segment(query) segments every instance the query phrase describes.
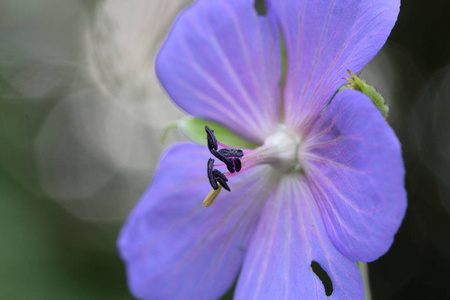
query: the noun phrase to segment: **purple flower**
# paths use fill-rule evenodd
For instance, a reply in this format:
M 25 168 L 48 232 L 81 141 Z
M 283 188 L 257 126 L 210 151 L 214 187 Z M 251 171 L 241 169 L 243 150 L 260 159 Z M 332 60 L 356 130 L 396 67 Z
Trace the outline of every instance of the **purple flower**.
M 253 0 L 199 0 L 179 16 L 157 58 L 156 66 L 159 79 L 175 103 L 189 114 L 218 123 L 259 146 L 255 149 L 243 149 L 243 155 L 229 158 L 243 163 L 240 172 L 226 171 L 227 164 L 208 161 L 212 156 L 206 146 L 184 143 L 171 147 L 162 158 L 151 184 L 130 215 L 121 233 L 118 244 L 122 256 L 126 263 L 129 285 L 135 297 L 149 299 L 217 299 L 237 281 L 234 298 L 239 299 L 322 299 L 327 297 L 323 284 L 312 268 L 320 265 L 333 284 L 330 299 L 364 299 L 363 285 L 356 261 L 374 261 L 388 250 L 405 212 L 406 197 L 400 145 L 394 133 L 370 99 L 358 91 L 348 89 L 333 95 L 345 82 L 346 70 L 359 71 L 382 47 L 397 18 L 400 1 L 392 0 L 266 0 L 266 7 L 256 12 Z M 225 182 L 220 174 L 224 174 L 231 192 L 223 190 L 210 208 L 204 208 L 202 202 L 214 183 Z M 212 171 L 213 163 L 220 173 Z

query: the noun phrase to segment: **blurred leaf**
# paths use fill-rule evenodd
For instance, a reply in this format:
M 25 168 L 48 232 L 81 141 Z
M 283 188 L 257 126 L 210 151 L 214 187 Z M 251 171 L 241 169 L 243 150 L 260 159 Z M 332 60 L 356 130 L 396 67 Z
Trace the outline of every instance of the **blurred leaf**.
M 206 139 L 205 126 L 209 127 L 213 130 L 216 137 L 219 142 L 226 145 L 237 148 L 252 149 L 256 148 L 258 145 L 250 142 L 237 135 L 226 128 L 216 123 L 202 119 L 196 118 L 190 118 L 177 122 L 175 126 L 178 127 L 185 136 L 192 141 L 197 143 L 207 145 Z

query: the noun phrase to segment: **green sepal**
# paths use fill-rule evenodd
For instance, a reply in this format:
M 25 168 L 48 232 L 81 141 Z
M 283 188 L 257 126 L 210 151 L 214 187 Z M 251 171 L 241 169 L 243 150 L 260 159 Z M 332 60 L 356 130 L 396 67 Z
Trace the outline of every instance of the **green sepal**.
M 259 146 L 237 135 L 228 129 L 214 122 L 198 118 L 187 118 L 170 125 L 166 127 L 165 131 L 163 133 L 162 139 L 164 140 L 167 133 L 170 129 L 178 128 L 185 137 L 194 142 L 200 144 L 207 145 L 206 133 L 204 127 L 207 126 L 213 130 L 216 137 L 219 142 L 228 146 L 236 148 L 253 149 Z
M 385 119 L 388 114 L 388 107 L 385 102 L 384 98 L 375 90 L 375 88 L 369 85 L 362 79 L 358 77 L 349 70 L 347 70 L 351 78 L 345 78 L 348 82 L 341 87 L 337 92 L 347 89 L 351 89 L 359 91 L 363 93 L 371 99 L 373 103 L 379 110 L 382 114 Z

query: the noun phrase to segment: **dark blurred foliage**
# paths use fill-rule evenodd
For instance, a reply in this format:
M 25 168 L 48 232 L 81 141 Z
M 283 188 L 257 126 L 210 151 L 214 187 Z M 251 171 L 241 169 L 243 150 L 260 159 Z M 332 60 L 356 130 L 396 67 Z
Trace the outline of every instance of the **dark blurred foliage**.
M 0 228 L 1 244 L 0 269 L 0 299 L 131 299 L 126 288 L 125 274 L 122 266 L 114 250 L 118 226 L 98 226 L 79 221 L 48 199 L 29 193 L 26 189 L 5 173 L 0 172 L 0 189 L 1 193 L 0 210 L 1 224 Z
M 402 143 L 406 169 L 406 185 L 408 193 L 408 209 L 402 226 L 390 251 L 376 262 L 369 264 L 372 291 L 374 299 L 450 299 L 450 202 L 450 2 L 445 0 L 439 1 L 403 0 L 398 21 L 389 39 L 389 44 L 397 49 L 397 58 L 394 63 L 399 71 L 394 103 L 391 116 L 392 124 Z
M 131 299 L 126 286 L 125 270 L 116 252 L 115 241 L 124 216 L 143 191 L 151 174 L 145 170 L 119 172 L 111 159 L 87 147 L 83 140 L 72 140 L 73 128 L 103 116 L 97 113 L 85 120 L 73 120 L 67 112 L 59 117 L 68 124 L 50 134 L 42 136 L 41 131 L 46 128 L 49 116 L 83 79 L 79 71 L 83 56 L 82 36 L 83 23 L 91 23 L 100 2 L 75 0 L 59 0 L 19 1 L 9 0 L 0 2 L 0 299 Z M 391 250 L 379 260 L 369 265 L 373 299 L 450 299 L 450 162 L 450 2 L 446 0 L 403 0 L 399 19 L 384 51 L 368 68 L 367 77 L 385 95 L 391 107 L 389 121 L 402 142 L 407 173 L 406 182 L 409 198 L 409 207 L 403 224 Z M 64 181 L 61 189 L 54 191 L 43 188 L 40 158 L 45 151 L 47 161 L 53 158 L 53 153 L 67 153 L 60 159 L 67 162 L 63 170 L 82 173 L 78 182 L 72 182 L 62 174 L 60 179 L 55 165 L 48 165 L 55 179 Z M 381 61 L 384 56 L 388 57 L 389 68 Z M 80 194 L 66 198 L 69 191 Z M 82 197 L 85 201 L 70 201 Z M 82 84 L 84 92 L 89 84 Z M 82 190 L 91 185 L 92 189 Z

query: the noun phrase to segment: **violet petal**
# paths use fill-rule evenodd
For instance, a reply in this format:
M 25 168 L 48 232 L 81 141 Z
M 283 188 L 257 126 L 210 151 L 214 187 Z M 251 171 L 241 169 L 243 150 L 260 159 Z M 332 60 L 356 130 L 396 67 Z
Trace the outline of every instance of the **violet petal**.
M 287 69 L 284 97 L 284 110 L 286 123 L 289 128 L 299 128 L 320 114 L 325 105 L 336 91 L 346 81 L 342 78 L 347 76 L 347 68 L 356 73 L 373 58 L 384 44 L 396 21 L 400 5 L 400 0 L 325 0 L 317 1 L 267 0 L 268 11 L 276 14 L 280 25 L 286 47 Z
M 280 299 L 335 299 L 364 300 L 364 295 L 362 280 L 357 264 L 344 256 L 336 249 L 330 240 L 323 224 L 320 212 L 312 196 L 305 177 L 294 175 L 282 177 L 277 189 L 273 191 L 263 210 L 257 227 L 248 248 L 235 293 L 235 299 L 239 300 L 254 299 L 265 300 Z M 330 297 L 327 298 L 323 284 L 311 267 L 313 261 L 319 264 L 326 272 L 331 280 L 333 289 Z
M 131 213 L 121 232 L 118 242 L 119 251 L 126 264 L 128 283 L 131 291 L 139 299 L 217 299 L 231 286 L 241 266 L 249 238 L 257 221 L 271 181 L 271 176 L 260 177 L 261 172 L 270 175 L 270 167 L 265 166 L 257 167 L 233 179 L 233 193 L 222 192 L 210 208 L 202 207 L 202 201 L 211 189 L 204 169 L 205 159 L 209 154 L 207 147 L 190 144 L 179 144 L 170 148 L 163 157 L 151 184 Z
M 399 141 L 381 114 L 368 97 L 357 91 L 346 90 L 339 93 L 325 111 L 310 134 L 311 139 L 305 141 L 307 149 L 305 170 L 313 182 L 314 195 L 321 211 L 330 238 L 338 249 L 349 258 L 356 261 L 373 261 L 388 250 L 399 227 L 406 209 L 406 192 L 404 186 L 404 169 Z
M 174 102 L 191 115 L 214 121 L 225 126 L 250 141 L 257 143 L 262 143 L 266 135 L 274 130 L 279 120 L 280 108 L 280 94 L 279 83 L 281 76 L 281 67 L 279 29 L 272 14 L 263 17 L 258 15 L 253 6 L 255 0 L 238 0 L 234 1 L 224 0 L 199 0 L 187 9 L 179 16 L 160 51 L 156 63 L 156 70 L 160 81 Z

